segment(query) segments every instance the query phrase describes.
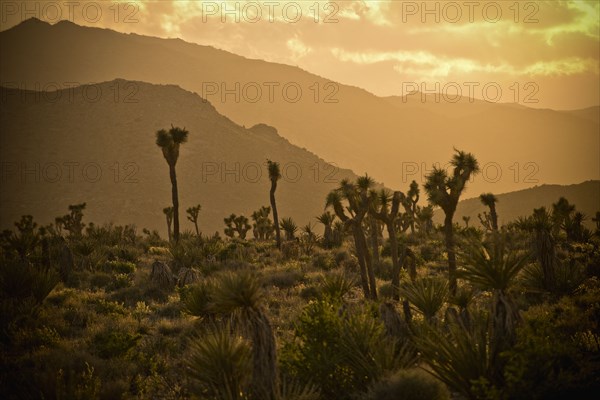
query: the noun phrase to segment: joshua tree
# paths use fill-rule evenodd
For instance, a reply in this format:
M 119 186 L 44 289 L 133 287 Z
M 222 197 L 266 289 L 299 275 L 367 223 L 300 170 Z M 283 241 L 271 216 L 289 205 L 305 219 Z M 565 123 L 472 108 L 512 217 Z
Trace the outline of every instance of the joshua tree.
M 430 203 L 441 208 L 445 214 L 444 227 L 445 240 L 448 259 L 449 287 L 452 295 L 456 295 L 456 262 L 453 223 L 453 219 L 460 196 L 465 188 L 466 184 L 470 177 L 479 171 L 479 166 L 477 161 L 471 153 L 455 150 L 456 152 L 451 161 L 453 168 L 452 175 L 449 177 L 445 170 L 435 167 L 427 177 L 425 188 Z
M 267 160 L 269 176 L 271 182 L 270 195 L 270 202 L 273 212 L 273 218 L 275 229 L 277 247 L 281 250 L 281 239 L 279 223 L 278 215 L 275 197 L 275 192 L 277 188 L 277 182 L 281 177 L 280 168 L 279 163 Z
M 371 248 L 372 261 L 375 266 L 380 263 L 379 254 L 379 244 L 381 235 L 381 225 L 377 219 L 368 214 L 365 218 L 365 228 L 370 240 Z M 376 195 L 374 199 L 372 197 L 371 206 L 373 206 L 373 201 L 377 201 Z
M 176 171 L 175 167 L 179 156 L 180 145 L 186 142 L 188 137 L 189 132 L 183 128 L 171 126 L 171 128 L 167 131 L 164 129 L 159 130 L 156 134 L 156 144 L 161 148 L 163 155 L 169 166 L 169 173 L 172 186 L 173 218 L 173 238 L 176 243 L 179 239 L 179 209 L 178 192 Z
M 274 227 L 272 221 L 268 218 L 271 211 L 270 207 L 263 206 L 252 214 L 252 218 L 254 222 L 253 226 L 253 232 L 256 239 L 260 240 L 264 240 L 272 238 Z
M 295 240 L 295 234 L 298 229 L 297 225 L 296 224 L 291 217 L 287 217 L 289 218 L 282 218 L 281 223 L 281 227 L 284 231 L 286 235 L 286 240 L 289 241 Z
M 470 216 L 463 216 L 462 218 L 465 223 L 465 227 L 468 228 L 469 228 Z
M 564 197 L 560 197 L 558 201 L 552 205 L 552 220 L 554 224 L 554 233 L 556 234 L 561 229 L 566 231 L 571 219 L 572 215 L 575 210 L 575 206 L 570 204 L 568 200 Z
M 398 254 L 398 245 L 395 222 L 399 214 L 399 206 L 404 196 L 401 192 L 397 191 L 391 194 L 385 189 L 381 189 L 378 193 L 373 192 L 377 197 L 377 207 L 372 207 L 372 212 L 374 216 L 385 224 L 388 234 L 390 243 L 392 263 L 393 265 L 392 279 L 393 295 L 394 299 L 399 300 L 399 286 L 400 270 L 401 266 Z
M 534 253 L 542 269 L 543 277 L 543 284 L 545 290 L 553 291 L 555 280 L 555 268 L 556 260 L 555 239 L 553 235 L 553 229 L 554 227 L 551 214 L 547 211 L 545 207 L 534 209 L 533 215 L 525 219 L 520 219 L 517 223 L 518 227 L 535 234 L 532 241 Z
M 168 234 L 169 242 L 173 241 L 172 240 L 172 231 L 173 211 L 173 207 L 167 207 L 163 209 L 163 211 L 164 215 L 165 213 L 168 230 Z
M 479 196 L 481 203 L 489 208 L 490 212 L 489 213 L 491 225 L 491 229 L 494 231 L 498 231 L 498 218 L 496 210 L 496 204 L 498 200 L 494 194 L 490 193 L 484 193 Z M 481 222 L 481 217 L 479 217 Z
M 326 203 L 326 207 L 332 207 L 336 215 L 344 224 L 352 229 L 358 261 L 359 262 L 362 288 L 366 298 L 377 299 L 376 285 L 374 273 L 362 223 L 366 214 L 370 207 L 370 200 L 368 195 L 368 191 L 374 182 L 367 176 L 358 179 L 356 184 L 345 179 L 340 182 L 340 186 L 328 194 Z M 348 206 L 344 208 L 342 201 L 347 200 Z M 350 214 L 346 215 L 345 208 Z
M 251 227 L 248 222 L 248 218 L 242 215 L 238 216 L 231 214 L 229 218 L 223 218 L 226 225 L 224 232 L 226 236 L 233 238 L 237 232 L 239 239 L 245 239 L 247 232 Z
M 410 225 L 411 233 L 415 233 L 414 232 L 415 221 L 417 217 L 417 204 L 419 200 L 420 191 L 419 190 L 419 186 L 417 182 L 413 180 L 410 185 L 409 190 L 405 198 L 406 203 L 408 206 L 407 211 L 410 217 L 409 222 L 410 220 Z
M 333 244 L 333 234 L 332 225 L 335 219 L 335 215 L 330 213 L 331 212 L 327 211 L 317 217 L 317 220 L 324 225 L 323 244 L 325 248 L 330 248 Z
M 86 203 L 80 203 L 82 204 L 69 205 L 68 210 L 69 208 L 70 213 L 65 215 L 61 217 L 56 218 L 56 224 L 63 228 L 69 232 L 69 237 L 74 238 L 81 238 L 83 230 L 86 224 L 82 222 L 83 216 L 83 211 L 86 207 Z
M 188 208 L 186 211 L 188 215 L 187 217 L 189 221 L 191 221 L 194 225 L 197 236 L 200 237 L 200 234 L 198 226 L 198 219 L 199 213 L 201 209 L 201 205 L 199 203 L 198 205 Z
M 596 226 L 596 231 L 599 235 L 600 233 L 600 211 L 597 211 L 595 217 L 596 218 L 592 218 L 592 221 L 595 222 Z
M 420 232 L 425 232 L 426 235 L 428 235 L 433 227 L 433 220 L 432 222 L 433 215 L 433 206 L 427 206 L 423 207 L 417 207 L 417 222 Z

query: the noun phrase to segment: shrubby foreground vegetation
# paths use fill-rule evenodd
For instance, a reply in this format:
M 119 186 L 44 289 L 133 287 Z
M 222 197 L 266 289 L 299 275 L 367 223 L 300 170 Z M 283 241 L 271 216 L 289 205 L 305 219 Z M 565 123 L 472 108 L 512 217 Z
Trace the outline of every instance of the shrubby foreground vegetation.
M 269 160 L 270 206 L 262 206 L 249 218 L 234 214 L 224 218 L 224 236 L 201 234 L 201 205 L 189 207 L 186 212 L 191 229 L 180 232 L 175 163 L 188 132 L 174 128 L 159 133 L 157 141 L 169 165 L 174 206 L 163 209 L 169 233 L 167 240 L 148 230 L 138 231 L 134 226 L 96 225 L 85 220 L 86 203 L 69 206 L 68 213 L 46 226 L 39 226 L 31 216 L 25 216 L 1 236 L 0 302 L 1 312 L 0 346 L 1 358 L 0 392 L 4 398 L 85 399 L 251 399 L 265 400 L 302 399 L 381 400 L 404 399 L 525 399 L 592 398 L 600 389 L 600 215 L 595 215 L 596 231 L 584 228 L 584 216 L 562 197 L 550 209 L 538 208 L 528 217 L 499 226 L 493 193 L 480 196 L 489 211 L 479 217 L 483 229 L 452 220 L 456 206 L 469 178 L 479 170 L 473 155 L 456 151 L 450 172 L 434 169 L 422 190 L 414 181 L 405 193 L 378 189 L 367 175 L 354 182 L 344 181 L 325 199 L 326 211 L 301 228 L 280 209 L 275 219 L 278 164 Z M 433 207 L 439 207 L 446 217 L 443 226 L 432 225 Z M 430 206 L 418 206 L 420 196 L 426 196 Z

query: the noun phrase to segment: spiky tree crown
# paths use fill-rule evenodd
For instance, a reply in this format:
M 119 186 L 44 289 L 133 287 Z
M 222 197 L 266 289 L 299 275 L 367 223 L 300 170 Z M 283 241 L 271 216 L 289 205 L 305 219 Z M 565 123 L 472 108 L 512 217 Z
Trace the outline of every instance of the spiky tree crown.
M 184 128 L 180 128 L 172 126 L 168 131 L 162 129 L 156 132 L 156 145 L 161 148 L 164 156 L 168 163 L 173 166 L 176 164 L 179 154 L 179 146 L 187 141 L 189 132 Z
M 270 161 L 272 160 L 267 160 L 268 171 L 270 180 L 275 182 L 279 180 L 281 178 L 280 165 L 278 162 Z

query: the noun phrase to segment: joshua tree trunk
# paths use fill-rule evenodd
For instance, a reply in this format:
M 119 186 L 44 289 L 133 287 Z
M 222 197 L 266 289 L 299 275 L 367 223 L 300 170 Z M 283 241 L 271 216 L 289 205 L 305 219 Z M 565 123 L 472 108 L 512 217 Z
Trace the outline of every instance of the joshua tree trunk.
M 366 262 L 365 261 L 367 257 L 364 252 L 363 248 L 361 244 L 360 236 L 361 234 L 360 230 L 354 222 L 352 227 L 355 245 L 358 260 L 360 269 L 361 284 L 365 298 L 370 298 L 369 280 L 368 278 Z
M 380 260 L 379 259 L 379 245 L 377 228 L 377 221 L 373 218 L 369 218 L 370 233 L 370 237 L 372 252 L 372 260 L 374 265 L 378 264 Z
M 498 218 L 496 210 L 495 205 L 494 203 L 491 203 L 489 207 L 490 209 L 490 214 L 492 221 L 492 228 L 494 231 L 498 231 Z
M 366 266 L 366 270 L 368 275 L 369 288 L 370 298 L 376 301 L 377 297 L 376 282 L 371 258 L 369 252 L 366 239 L 364 234 L 364 230 L 360 226 L 360 221 L 357 229 L 359 244 L 361 248 L 363 253 Z
M 249 313 L 248 324 L 249 335 L 252 342 L 253 373 L 252 382 L 252 392 L 256 399 L 275 400 L 277 391 L 278 381 L 276 347 L 274 334 L 268 317 L 262 311 L 254 310 Z
M 453 221 L 453 213 L 448 213 L 445 218 L 444 225 L 444 231 L 445 237 L 446 247 L 448 258 L 449 289 L 451 294 L 455 296 L 457 288 L 456 271 L 456 265 L 455 246 L 454 242 Z
M 198 237 L 200 237 L 200 234 L 198 226 L 197 221 L 194 221 L 195 230 Z
M 270 192 L 270 201 L 273 214 L 274 223 L 276 238 L 277 247 L 281 250 L 281 239 L 279 223 L 278 215 L 275 198 L 275 193 L 277 185 L 276 181 L 272 181 Z
M 175 165 L 169 165 L 169 169 L 172 186 L 172 191 L 173 213 L 173 238 L 176 244 L 179 239 L 179 210 L 178 193 L 177 180 L 175 168 Z
M 168 230 L 168 235 L 169 243 L 171 243 L 172 239 L 172 216 L 166 215 L 167 224 Z
M 325 224 L 324 237 L 324 243 L 326 248 L 332 247 L 333 242 L 332 238 L 333 234 L 331 224 Z
M 399 295 L 400 273 L 401 266 L 399 261 L 398 250 L 398 246 L 396 233 L 393 222 L 386 225 L 389 237 L 391 252 L 392 262 L 393 266 L 392 271 L 392 279 L 393 299 L 399 301 Z

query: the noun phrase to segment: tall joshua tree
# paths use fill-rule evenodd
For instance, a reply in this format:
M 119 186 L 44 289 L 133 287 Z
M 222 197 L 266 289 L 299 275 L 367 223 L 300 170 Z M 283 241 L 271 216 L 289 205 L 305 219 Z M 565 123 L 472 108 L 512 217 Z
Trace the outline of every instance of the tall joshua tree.
M 444 230 L 448 262 L 449 284 L 452 295 L 456 294 L 457 283 L 456 282 L 456 260 L 454 236 L 453 223 L 453 219 L 460 196 L 465 188 L 466 184 L 470 177 L 479 171 L 479 166 L 477 161 L 472 154 L 461 151 L 455 149 L 455 153 L 450 163 L 454 167 L 450 176 L 442 169 L 434 167 L 432 172 L 426 177 L 426 182 L 424 186 L 430 203 L 441 208 L 445 214 L 444 225 Z
M 270 195 L 270 202 L 273 213 L 273 218 L 275 230 L 277 247 L 281 250 L 281 237 L 280 230 L 277 207 L 276 206 L 275 194 L 277 187 L 277 181 L 281 178 L 280 167 L 279 163 L 268 160 L 267 161 L 269 176 L 271 182 Z
M 169 242 L 173 241 L 172 240 L 172 231 L 173 211 L 173 207 L 167 207 L 163 209 L 163 213 L 165 214 L 166 218 L 168 233 Z
M 328 207 L 332 207 L 336 215 L 344 225 L 351 228 L 354 240 L 358 260 L 360 268 L 361 282 L 365 297 L 373 299 L 377 299 L 376 283 L 370 255 L 363 227 L 364 218 L 370 207 L 370 201 L 368 191 L 374 182 L 367 176 L 358 179 L 356 184 L 345 179 L 340 182 L 340 186 L 328 194 L 326 205 Z M 348 206 L 344 208 L 343 200 L 347 200 Z M 347 209 L 349 215 L 345 214 Z
M 400 269 L 401 267 L 398 252 L 398 244 L 396 232 L 396 220 L 399 214 L 399 206 L 404 196 L 401 192 L 397 191 L 391 195 L 386 189 L 381 189 L 376 195 L 378 199 L 377 203 L 377 207 L 372 208 L 372 214 L 378 219 L 385 224 L 388 233 L 390 244 L 393 269 L 392 276 L 393 298 L 399 300 L 399 287 Z
M 162 129 L 156 132 L 156 144 L 161 148 L 163 155 L 169 166 L 169 173 L 172 186 L 173 218 L 173 238 L 176 243 L 179 239 L 179 209 L 178 192 L 176 170 L 176 165 L 179 155 L 180 145 L 186 142 L 188 137 L 189 132 L 184 128 L 181 128 L 172 126 L 169 130 Z
M 197 236 L 200 237 L 200 234 L 198 226 L 198 221 L 199 213 L 201 209 L 201 205 L 199 203 L 197 206 L 191 207 L 186 210 L 187 214 L 187 219 L 193 223 L 194 225 Z
M 492 193 L 485 193 L 478 196 L 482 204 L 488 207 L 490 211 L 491 227 L 494 232 L 498 232 L 498 218 L 496 210 L 496 206 L 497 200 L 496 196 Z

